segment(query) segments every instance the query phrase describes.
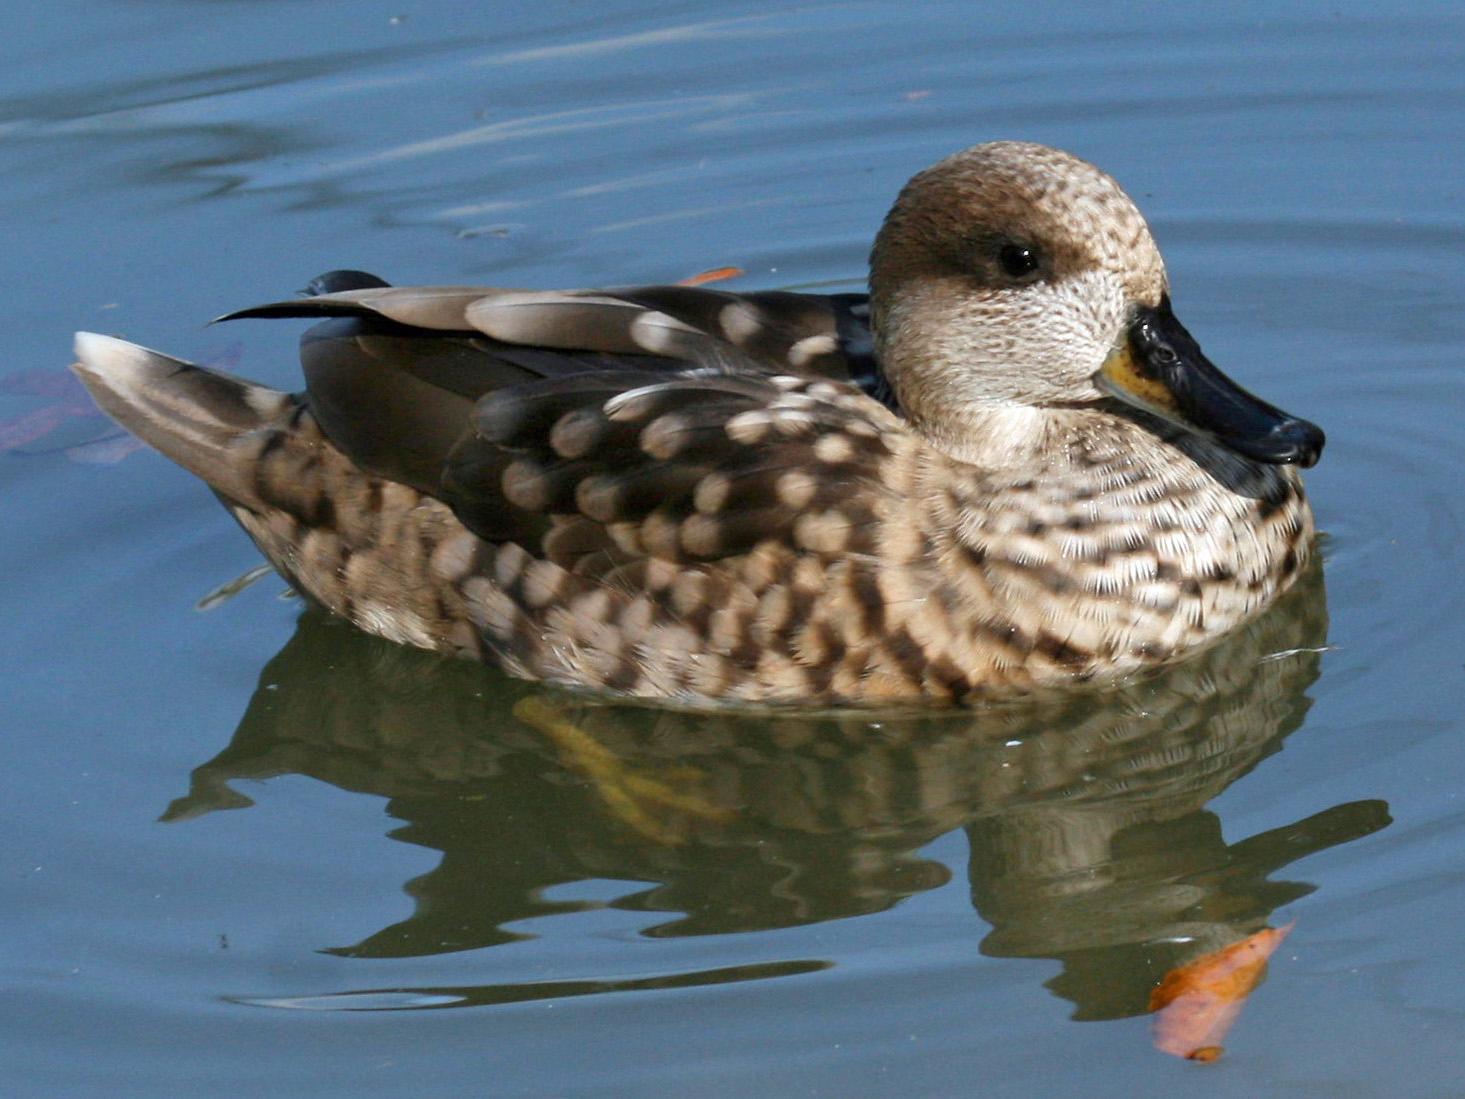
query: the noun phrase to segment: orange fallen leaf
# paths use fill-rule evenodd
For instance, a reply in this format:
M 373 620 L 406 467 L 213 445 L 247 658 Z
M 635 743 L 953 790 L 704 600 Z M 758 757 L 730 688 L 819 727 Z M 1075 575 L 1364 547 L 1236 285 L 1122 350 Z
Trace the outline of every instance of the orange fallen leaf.
M 735 278 L 745 274 L 744 269 L 734 266 L 724 266 L 703 271 L 678 281 L 677 285 L 686 286 L 698 286 L 713 282 Z
M 1279 929 L 1264 929 L 1247 938 L 1170 971 L 1150 995 L 1149 1009 L 1157 1014 L 1154 1024 L 1154 1043 L 1159 1050 L 1178 1056 L 1206 1063 L 1217 1060 L 1223 1051 L 1221 1042 L 1240 1013 L 1250 992 L 1258 985 L 1270 957 L 1295 925 L 1290 923 Z

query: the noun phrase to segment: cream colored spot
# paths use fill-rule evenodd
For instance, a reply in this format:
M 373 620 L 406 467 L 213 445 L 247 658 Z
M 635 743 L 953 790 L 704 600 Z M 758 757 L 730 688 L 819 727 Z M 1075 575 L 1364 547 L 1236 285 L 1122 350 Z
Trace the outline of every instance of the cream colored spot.
M 788 550 L 765 543 L 747 556 L 743 564 L 743 580 L 755 591 L 760 590 L 773 583 L 788 555 Z
M 775 490 L 780 502 L 786 506 L 793 508 L 802 508 L 807 506 L 817 493 L 817 481 L 805 471 L 791 470 L 780 475 L 776 482 Z
M 557 420 L 550 432 L 549 441 L 554 450 L 561 456 L 567 458 L 578 458 L 589 452 L 599 439 L 600 415 L 592 410 L 578 409 L 565 414 Z
M 764 652 L 760 657 L 757 667 L 757 677 L 767 688 L 767 697 L 785 699 L 790 701 L 810 697 L 809 678 L 803 669 L 789 660 L 770 652 Z
M 502 474 L 501 485 L 505 498 L 516 507 L 526 510 L 540 510 L 546 505 L 548 497 L 548 481 L 538 463 L 528 459 L 520 459 L 510 463 Z
M 852 528 L 847 517 L 839 511 L 830 510 L 801 516 L 795 523 L 795 538 L 799 545 L 816 552 L 835 553 L 843 551 L 848 544 Z
M 531 607 L 543 607 L 553 602 L 559 597 L 561 584 L 565 576 L 564 570 L 548 561 L 534 561 L 525 571 L 522 588 L 524 601 Z
M 665 514 L 652 512 L 640 525 L 640 539 L 647 553 L 666 558 L 675 558 L 678 553 L 678 535 L 681 524 L 675 519 Z
M 602 474 L 587 476 L 576 487 L 575 498 L 578 509 L 587 516 L 602 522 L 609 522 L 616 518 L 620 510 L 620 499 L 619 484 L 613 476 Z
M 467 580 L 462 586 L 462 593 L 467 600 L 472 603 L 481 603 L 489 597 L 495 590 L 493 584 L 485 578 L 480 576 L 476 576 Z
M 725 430 L 729 438 L 743 444 L 755 444 L 761 442 L 768 436 L 772 423 L 772 418 L 766 409 L 753 409 L 731 417 L 725 424 Z
M 328 583 L 335 581 L 342 563 L 340 540 L 334 532 L 317 528 L 307 528 L 299 546 L 298 555 L 306 573 L 319 576 Z
M 681 570 L 672 585 L 672 608 L 676 614 L 684 616 L 689 615 L 700 609 L 704 605 L 707 582 L 707 576 L 700 572 Z
M 765 644 L 772 641 L 783 626 L 788 622 L 792 604 L 790 594 L 787 588 L 781 586 L 772 588 L 765 592 L 759 601 L 753 624 L 758 633 L 758 639 Z
M 831 432 L 820 437 L 814 444 L 814 453 L 819 460 L 830 464 L 849 462 L 855 456 L 855 448 L 851 439 L 845 434 L 838 432 Z
M 801 411 L 805 412 L 817 408 L 820 403 L 804 392 L 788 392 L 771 401 L 768 407 L 772 410 L 780 414 L 790 411 Z
M 871 671 L 864 680 L 864 689 L 862 697 L 869 699 L 887 699 L 906 698 L 919 692 L 914 682 L 901 673 L 889 667 L 881 667 Z
M 577 650 L 578 664 L 583 676 L 596 686 L 601 686 L 620 666 L 621 655 L 619 651 L 612 652 L 604 650 L 596 646 L 587 646 Z
M 406 511 L 416 506 L 421 501 L 421 494 L 407 485 L 391 481 L 381 481 L 382 493 L 381 511 L 385 512 L 396 510 Z
M 701 479 L 694 489 L 693 502 L 696 509 L 700 512 L 711 514 L 719 511 L 726 504 L 731 488 L 731 480 L 727 475 L 719 473 L 711 473 Z
M 664 460 L 673 457 L 683 450 L 691 438 L 690 425 L 686 417 L 679 414 L 667 414 L 657 418 L 642 431 L 639 441 L 642 449 L 653 457 Z
M 482 631 L 502 641 L 512 637 L 516 620 L 521 614 L 510 598 L 483 578 L 475 578 L 465 583 L 464 590 L 469 616 Z
M 602 590 L 595 590 L 574 599 L 571 605 L 572 610 L 577 619 L 589 622 L 602 623 L 609 619 L 612 612 L 612 603 L 609 594 Z
M 745 616 L 735 609 L 722 609 L 713 613 L 709 623 L 709 646 L 714 652 L 729 653 L 740 645 L 744 639 L 747 626 Z
M 732 681 L 734 670 L 729 662 L 723 657 L 712 654 L 702 654 L 691 670 L 689 685 L 694 691 L 709 697 L 719 697 Z
M 639 556 L 645 552 L 645 547 L 641 539 L 639 523 L 627 521 L 608 523 L 604 529 L 614 543 L 617 549 L 623 553 L 634 556 Z
M 834 353 L 837 348 L 836 339 L 830 335 L 817 335 L 803 338 L 794 343 L 788 350 L 787 359 L 793 366 L 804 367 L 815 358 Z
M 637 641 L 650 629 L 655 617 L 655 610 L 649 599 L 643 596 L 637 598 L 627 606 L 618 619 L 618 623 L 628 641 L 633 642 Z
M 797 560 L 794 566 L 792 580 L 793 587 L 808 593 L 821 594 L 826 586 L 826 575 L 823 565 L 815 559 L 803 557 Z
M 682 522 L 680 530 L 680 543 L 687 552 L 699 556 L 715 556 L 724 549 L 723 525 L 721 520 L 713 516 L 702 514 L 696 514 Z
M 447 537 L 435 547 L 430 557 L 429 566 L 434 574 L 450 582 L 460 581 L 467 576 L 473 565 L 478 538 L 466 532 Z
M 725 335 L 734 345 L 743 346 L 752 341 L 765 328 L 756 308 L 746 302 L 736 301 L 723 307 L 719 312 L 718 321 Z
M 528 554 L 521 548 L 512 544 L 506 544 L 498 548 L 493 561 L 493 578 L 499 586 L 506 586 L 516 580 L 530 560 Z
M 653 591 L 660 591 L 670 587 L 676 580 L 682 570 L 680 565 L 670 561 L 654 559 L 646 563 L 645 584 L 647 588 Z
M 780 409 L 773 414 L 773 425 L 782 437 L 792 438 L 807 434 L 809 429 L 817 425 L 817 418 L 812 412 L 801 409 Z
M 697 335 L 697 330 L 662 312 L 646 312 L 637 317 L 630 326 L 630 336 L 637 345 L 654 354 L 670 354 L 686 345 L 688 335 Z

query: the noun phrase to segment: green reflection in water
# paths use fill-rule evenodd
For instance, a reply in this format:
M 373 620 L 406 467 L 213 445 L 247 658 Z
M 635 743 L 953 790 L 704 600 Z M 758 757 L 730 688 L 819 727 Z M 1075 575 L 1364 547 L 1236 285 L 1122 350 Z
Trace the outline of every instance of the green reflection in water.
M 438 867 L 404 887 L 417 903 L 412 916 L 336 953 L 356 957 L 405 957 L 488 947 L 524 937 L 508 924 L 596 906 L 592 902 L 549 899 L 547 889 L 591 878 L 655 882 L 612 903 L 616 908 L 673 915 L 642 932 L 651 936 L 687 936 L 770 929 L 878 912 L 950 880 L 948 867 L 917 853 L 935 837 L 963 827 L 970 841 L 969 884 L 974 908 L 992 927 L 979 946 L 988 955 L 1059 959 L 1064 968 L 1047 986 L 1076 1005 L 1076 1018 L 1110 1018 L 1144 1012 L 1149 991 L 1168 968 L 1258 931 L 1276 908 L 1312 891 L 1310 883 L 1269 881 L 1269 875 L 1306 855 L 1372 833 L 1390 823 L 1382 801 L 1352 801 L 1228 846 L 1209 802 L 1274 751 L 1304 719 L 1327 628 L 1321 570 L 1315 566 L 1294 592 L 1258 621 L 1192 660 L 1132 684 L 977 710 L 910 713 L 695 713 L 588 699 L 506 679 L 488 670 L 377 641 L 310 611 L 268 667 L 230 746 L 194 772 L 191 792 L 168 808 L 166 820 L 251 804 L 227 782 L 294 773 L 390 799 L 394 838 L 442 852 Z M 408 990 L 441 1007 L 519 999 L 519 986 L 468 990 Z

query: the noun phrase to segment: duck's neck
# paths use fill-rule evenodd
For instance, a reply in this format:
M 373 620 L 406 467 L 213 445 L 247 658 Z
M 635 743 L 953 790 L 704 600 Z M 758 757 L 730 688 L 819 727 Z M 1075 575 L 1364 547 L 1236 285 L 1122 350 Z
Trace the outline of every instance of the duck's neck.
M 923 420 L 918 414 L 907 412 L 919 432 L 933 445 L 953 458 L 993 473 L 1008 469 L 1029 472 L 1065 460 L 1073 442 L 1082 439 L 1086 418 L 1067 409 L 1059 410 L 1019 405 L 971 406 L 958 412 L 944 410 L 939 420 Z

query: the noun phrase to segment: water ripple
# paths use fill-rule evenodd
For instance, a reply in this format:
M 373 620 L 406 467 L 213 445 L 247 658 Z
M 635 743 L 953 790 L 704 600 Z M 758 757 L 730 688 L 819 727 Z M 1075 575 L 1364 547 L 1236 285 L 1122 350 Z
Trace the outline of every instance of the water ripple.
M 250 1006 L 312 1011 L 393 1011 L 492 1006 L 539 1001 L 557 1001 L 570 998 L 611 993 L 694 988 L 809 974 L 832 968 L 833 962 L 818 960 L 792 960 L 738 965 L 711 969 L 635 978 L 523 982 L 427 988 L 391 988 L 284 997 L 225 997 L 225 1001 Z

